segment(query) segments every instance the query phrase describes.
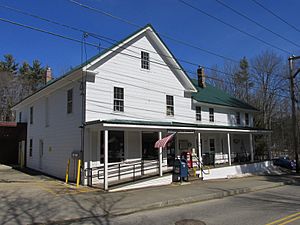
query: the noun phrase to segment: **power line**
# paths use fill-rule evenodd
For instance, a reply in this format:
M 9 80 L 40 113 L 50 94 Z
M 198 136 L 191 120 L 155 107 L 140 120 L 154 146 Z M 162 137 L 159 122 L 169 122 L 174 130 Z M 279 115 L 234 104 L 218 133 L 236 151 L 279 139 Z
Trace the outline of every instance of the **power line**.
M 211 55 L 218 56 L 216 57 L 222 58 L 225 60 L 231 61 L 237 63 L 239 63 L 240 62 L 236 60 L 226 56 L 219 54 L 192 44 L 183 40 L 177 39 L 170 36 L 169 35 L 158 32 L 155 32 L 161 36 L 161 37 L 165 37 L 165 38 L 177 43 L 193 48 Z M 143 28 L 143 26 L 137 24 L 130 21 L 114 15 L 110 13 L 104 11 L 97 8 L 92 7 L 74 0 L 68 0 L 68 1 L 86 9 L 90 10 L 95 12 L 112 18 L 136 27 L 139 28 Z
M 260 38 L 255 36 L 255 35 L 249 33 L 231 24 L 224 21 L 213 15 L 212 15 L 201 9 L 196 7 L 193 5 L 182 0 L 178 0 L 178 1 L 195 10 L 196 11 L 201 13 L 215 20 L 216 20 L 221 23 L 246 35 L 264 44 L 281 51 L 288 54 L 293 54 L 287 50 L 284 49 L 276 46 Z
M 55 33 L 38 28 L 26 25 L 12 21 L 6 19 L 0 18 L 0 22 L 1 21 L 8 23 L 25 28 L 43 33 L 54 36 L 62 38 L 66 40 L 72 41 L 78 43 L 83 44 L 83 41 Z M 105 50 L 118 53 L 122 55 L 128 56 L 132 58 L 139 59 L 140 61 L 140 57 L 135 56 L 122 52 L 110 49 L 103 49 Z M 99 48 L 99 46 L 85 41 L 84 43 L 87 45 L 94 47 Z M 184 70 L 180 68 L 174 67 L 173 67 L 174 69 L 181 70 L 185 72 L 194 74 L 194 72 Z M 163 66 L 169 67 L 168 65 L 151 61 L 152 63 Z M 224 82 L 222 80 L 210 77 L 207 78 L 218 80 Z M 280 96 L 283 97 L 287 97 L 285 96 Z
M 226 4 L 220 0 L 214 0 L 218 3 L 228 9 L 242 17 L 253 23 L 267 31 L 275 35 L 283 40 L 284 40 L 298 47 L 300 47 L 300 45 L 296 43 L 295 42 L 288 39 L 278 33 L 277 33 L 273 31 L 267 27 L 256 21 L 252 19 L 246 15 L 242 13 L 237 10 Z
M 109 37 L 97 34 L 96 33 L 85 30 L 72 26 L 43 17 L 15 8 L 8 6 L 0 5 L 0 7 L 28 16 L 41 20 L 70 29 L 76 31 L 83 33 L 87 33 L 90 36 L 95 38 L 106 42 L 112 44 L 118 43 L 118 41 Z M 181 62 L 189 64 L 195 66 L 199 66 L 199 64 L 194 62 L 192 62 L 182 59 L 176 58 L 172 56 L 163 55 L 163 54 L 152 51 L 147 50 L 148 51 L 158 55 L 174 59 Z M 232 75 L 226 72 L 211 68 L 210 67 L 201 65 L 203 67 L 209 70 L 225 74 L 226 75 Z M 144 48 L 138 47 L 131 45 L 135 48 L 142 49 L 140 50 L 145 50 Z
M 300 33 L 300 30 L 295 26 L 290 23 L 286 20 L 281 17 L 274 12 L 269 9 L 259 2 L 255 0 L 250 0 L 262 8 L 266 11 L 268 12 L 281 21 L 289 26 L 295 30 Z

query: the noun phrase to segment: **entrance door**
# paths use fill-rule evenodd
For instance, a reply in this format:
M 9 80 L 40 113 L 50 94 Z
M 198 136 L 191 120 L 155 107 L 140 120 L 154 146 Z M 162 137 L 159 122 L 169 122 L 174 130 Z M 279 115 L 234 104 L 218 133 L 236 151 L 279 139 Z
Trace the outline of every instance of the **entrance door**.
M 142 157 L 143 159 L 156 160 L 158 159 L 158 150 L 154 147 L 156 142 L 158 139 L 158 133 L 156 132 L 148 132 L 150 133 L 143 132 L 142 135 Z
M 43 154 L 44 144 L 42 139 L 40 139 L 39 142 L 39 169 L 42 169 L 42 164 Z

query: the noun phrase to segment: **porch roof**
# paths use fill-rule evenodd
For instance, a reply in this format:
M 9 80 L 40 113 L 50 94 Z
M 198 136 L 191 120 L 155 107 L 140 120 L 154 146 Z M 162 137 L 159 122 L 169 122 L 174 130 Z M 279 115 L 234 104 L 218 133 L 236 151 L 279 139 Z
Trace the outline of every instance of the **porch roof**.
M 215 131 L 226 132 L 231 132 L 254 133 L 268 133 L 272 131 L 270 130 L 257 128 L 253 127 L 231 126 L 210 125 L 206 124 L 198 124 L 184 123 L 172 121 L 169 122 L 155 121 L 129 120 L 121 120 L 115 119 L 113 120 L 100 120 L 90 121 L 86 123 L 86 126 L 97 124 L 101 124 L 105 127 L 111 127 L 130 128 L 134 128 L 157 129 L 179 130 L 198 131 L 210 131 L 217 132 Z

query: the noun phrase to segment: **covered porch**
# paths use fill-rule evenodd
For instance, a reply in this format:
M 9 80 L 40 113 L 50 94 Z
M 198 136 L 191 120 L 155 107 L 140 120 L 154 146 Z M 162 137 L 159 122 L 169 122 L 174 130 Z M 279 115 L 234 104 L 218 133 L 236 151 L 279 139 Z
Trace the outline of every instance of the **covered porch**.
M 138 121 L 94 121 L 86 124 L 85 131 L 83 182 L 86 185 L 100 185 L 104 190 L 108 190 L 110 185 L 121 182 L 130 182 L 144 177 L 155 176 L 163 176 L 164 173 L 172 171 L 174 159 L 179 156 L 184 152 L 190 152 L 192 155 L 194 167 L 199 167 L 200 164 L 212 167 L 226 167 L 234 164 L 249 163 L 256 161 L 255 152 L 254 135 L 268 133 L 269 131 L 255 129 L 251 128 L 204 126 L 192 124 L 185 124 L 173 122 L 164 123 L 160 122 Z M 154 148 L 155 142 L 174 133 L 176 133 L 166 146 L 166 148 Z

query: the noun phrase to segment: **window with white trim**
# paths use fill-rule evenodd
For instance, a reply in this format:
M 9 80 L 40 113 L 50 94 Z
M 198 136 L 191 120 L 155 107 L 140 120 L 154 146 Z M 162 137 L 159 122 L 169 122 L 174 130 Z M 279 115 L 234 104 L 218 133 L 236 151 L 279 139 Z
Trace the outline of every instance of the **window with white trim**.
M 124 112 L 124 88 L 116 87 L 114 87 L 114 111 L 123 112 Z
M 141 67 L 142 69 L 146 69 L 149 70 L 150 68 L 150 60 L 149 53 L 144 51 L 141 51 Z
M 201 107 L 200 106 L 196 106 L 196 119 L 197 121 L 201 121 Z
M 169 116 L 174 116 L 174 97 L 170 95 L 166 95 L 166 115 Z
M 214 108 L 209 108 L 209 122 L 214 122 Z

